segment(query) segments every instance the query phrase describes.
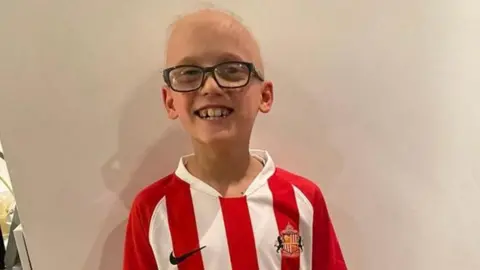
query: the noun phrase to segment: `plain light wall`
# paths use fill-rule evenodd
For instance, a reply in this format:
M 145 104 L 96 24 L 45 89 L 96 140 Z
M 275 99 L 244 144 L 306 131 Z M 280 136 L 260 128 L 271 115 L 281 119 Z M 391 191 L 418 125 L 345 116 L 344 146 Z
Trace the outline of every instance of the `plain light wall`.
M 423 270 L 480 269 L 479 195 L 480 167 L 479 49 L 480 3 L 472 1 L 354 1 L 250 1 L 215 1 L 236 12 L 257 35 L 264 54 L 268 78 L 273 80 L 276 92 L 273 113 L 259 118 L 251 147 L 268 149 L 278 165 L 311 178 L 323 188 L 350 270 Z M 121 268 L 124 229 L 130 204 L 135 194 L 144 186 L 173 171 L 180 155 L 190 151 L 187 138 L 176 123 L 168 121 L 162 108 L 160 91 L 165 29 L 175 15 L 191 6 L 196 1 L 33 1 L 3 1 L 0 13 L 0 130 L 34 269 L 109 270 Z

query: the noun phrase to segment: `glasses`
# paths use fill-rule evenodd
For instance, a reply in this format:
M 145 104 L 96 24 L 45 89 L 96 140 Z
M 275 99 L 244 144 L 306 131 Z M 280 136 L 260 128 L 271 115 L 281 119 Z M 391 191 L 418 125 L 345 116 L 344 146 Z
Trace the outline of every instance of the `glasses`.
M 264 80 L 257 71 L 254 64 L 248 62 L 235 61 L 225 62 L 209 67 L 202 67 L 194 65 L 181 65 L 168 68 L 163 71 L 164 82 L 173 90 L 179 92 L 188 92 L 195 91 L 203 87 L 207 78 L 207 74 L 211 73 L 213 78 L 219 87 L 226 89 L 240 88 L 249 84 L 252 75 L 261 81 Z

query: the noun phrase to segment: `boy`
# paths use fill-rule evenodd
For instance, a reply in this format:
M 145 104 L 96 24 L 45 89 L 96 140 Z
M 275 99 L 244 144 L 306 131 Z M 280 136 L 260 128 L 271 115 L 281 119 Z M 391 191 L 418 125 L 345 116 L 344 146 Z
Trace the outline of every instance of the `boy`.
M 264 80 L 262 61 L 259 48 L 251 33 L 237 20 L 224 12 L 207 9 L 186 15 L 174 23 L 167 45 L 166 58 L 167 69 L 163 73 L 166 85 L 162 90 L 165 108 L 169 119 L 178 119 L 191 137 L 194 151 L 192 155 L 182 157 L 175 172 L 143 190 L 134 201 L 128 222 L 125 246 L 124 270 L 182 269 L 237 269 L 242 270 L 289 269 L 342 270 L 346 268 L 321 192 L 315 184 L 301 177 L 275 167 L 272 159 L 266 151 L 249 151 L 249 142 L 257 112 L 269 113 L 273 100 L 273 87 L 271 82 Z

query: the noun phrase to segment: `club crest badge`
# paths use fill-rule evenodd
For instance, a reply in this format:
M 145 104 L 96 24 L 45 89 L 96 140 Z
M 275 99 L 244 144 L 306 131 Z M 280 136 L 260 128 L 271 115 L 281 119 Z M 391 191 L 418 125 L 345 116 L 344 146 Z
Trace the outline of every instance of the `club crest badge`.
M 292 225 L 288 224 L 284 230 L 279 233 L 281 234 L 277 237 L 277 241 L 275 245 L 277 249 L 277 253 L 281 252 L 282 256 L 293 258 L 299 257 L 301 252 L 303 251 L 303 243 L 302 238 Z

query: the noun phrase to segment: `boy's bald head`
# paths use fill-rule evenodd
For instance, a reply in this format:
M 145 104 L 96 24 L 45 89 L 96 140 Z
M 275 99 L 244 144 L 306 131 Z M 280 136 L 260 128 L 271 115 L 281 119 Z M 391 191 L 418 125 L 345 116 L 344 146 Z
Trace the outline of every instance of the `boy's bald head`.
M 166 66 L 177 68 L 165 70 L 167 79 L 162 91 L 165 107 L 171 119 L 180 119 L 182 125 L 199 145 L 204 145 L 208 144 L 213 147 L 238 147 L 244 143 L 248 144 L 256 117 L 259 112 L 265 113 L 269 112 L 273 101 L 273 83 L 263 79 L 263 66 L 259 47 L 254 37 L 242 23 L 232 15 L 224 11 L 212 9 L 203 9 L 198 11 L 185 15 L 175 21 L 171 26 L 166 48 Z M 200 68 L 215 67 L 211 74 L 207 74 Z M 173 85 L 182 86 L 175 89 Z
M 253 35 L 234 15 L 217 9 L 202 9 L 195 12 L 184 15 L 175 21 L 169 28 L 169 35 L 166 48 L 166 65 L 171 66 L 190 61 L 194 58 L 204 57 L 208 57 L 208 54 L 218 54 L 221 50 L 226 55 L 231 54 L 235 54 L 244 59 L 225 59 L 228 60 L 243 60 L 253 62 L 261 74 L 264 74 L 264 70 L 263 63 L 259 46 Z M 192 49 L 192 44 L 196 47 Z M 188 58 L 186 62 L 184 58 Z

